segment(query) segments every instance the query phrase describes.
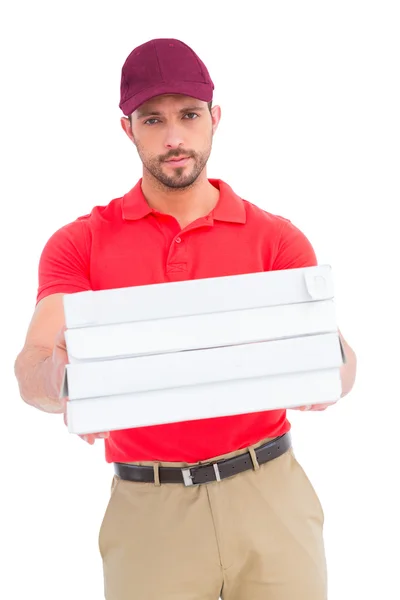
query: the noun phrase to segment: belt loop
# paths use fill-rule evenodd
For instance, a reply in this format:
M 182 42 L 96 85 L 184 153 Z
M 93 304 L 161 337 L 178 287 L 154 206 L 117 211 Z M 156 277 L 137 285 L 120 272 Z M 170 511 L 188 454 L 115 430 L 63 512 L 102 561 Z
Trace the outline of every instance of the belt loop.
M 159 472 L 160 463 L 155 463 L 153 469 L 154 467 L 154 482 L 157 487 L 161 486 Z
M 254 470 L 258 470 L 260 467 L 259 463 L 258 462 L 254 448 L 255 447 L 249 447 L 248 450 L 250 454 L 254 469 Z

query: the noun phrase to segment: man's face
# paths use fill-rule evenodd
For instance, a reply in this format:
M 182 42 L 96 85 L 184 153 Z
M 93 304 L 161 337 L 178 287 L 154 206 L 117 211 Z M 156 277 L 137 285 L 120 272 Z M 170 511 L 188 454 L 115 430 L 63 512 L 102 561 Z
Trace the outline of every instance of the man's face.
M 193 98 L 181 95 L 163 95 L 155 98 L 140 106 L 131 116 L 131 132 L 126 130 L 127 122 L 124 128 L 135 144 L 139 155 L 145 169 L 163 185 L 170 188 L 184 188 L 193 184 L 205 167 L 211 152 L 213 135 L 217 127 L 220 116 L 219 107 L 214 107 L 211 115 L 207 103 Z

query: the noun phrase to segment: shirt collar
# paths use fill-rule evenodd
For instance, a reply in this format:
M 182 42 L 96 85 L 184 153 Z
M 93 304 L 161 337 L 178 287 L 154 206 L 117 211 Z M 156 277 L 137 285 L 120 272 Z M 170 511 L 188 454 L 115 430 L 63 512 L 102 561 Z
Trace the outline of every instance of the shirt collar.
M 221 221 L 244 224 L 246 221 L 246 213 L 243 200 L 235 193 L 229 185 L 220 179 L 209 179 L 209 182 L 220 191 L 219 199 L 217 204 L 211 213 L 212 219 Z M 150 214 L 155 212 L 148 204 L 141 189 L 142 177 L 133 188 L 126 194 L 122 197 L 122 215 L 124 220 L 138 220 L 143 218 Z

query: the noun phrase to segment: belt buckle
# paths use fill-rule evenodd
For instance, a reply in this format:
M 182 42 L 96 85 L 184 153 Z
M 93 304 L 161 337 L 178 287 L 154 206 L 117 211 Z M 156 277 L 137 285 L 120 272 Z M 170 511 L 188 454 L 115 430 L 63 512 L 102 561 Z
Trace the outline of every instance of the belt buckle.
M 194 475 L 191 474 L 191 468 L 182 468 L 181 470 L 183 478 L 184 484 L 187 487 L 192 486 L 194 485 L 193 481 Z
M 183 468 L 181 470 L 183 478 L 184 484 L 187 488 L 188 487 L 195 485 L 199 485 L 193 482 L 194 476 L 191 472 L 191 468 Z M 212 466 L 214 470 L 215 474 L 216 481 L 220 483 L 221 479 L 219 468 L 217 463 L 213 463 Z M 210 466 L 212 465 L 208 465 L 206 466 Z

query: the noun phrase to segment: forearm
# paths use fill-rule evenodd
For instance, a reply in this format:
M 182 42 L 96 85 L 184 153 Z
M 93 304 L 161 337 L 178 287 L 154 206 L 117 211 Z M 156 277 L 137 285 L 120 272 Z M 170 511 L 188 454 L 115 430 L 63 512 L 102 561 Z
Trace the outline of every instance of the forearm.
M 18 383 L 21 397 L 26 403 L 44 412 L 53 413 L 58 413 L 62 412 L 62 404 L 60 400 L 52 390 L 49 384 L 51 380 L 51 360 L 52 358 L 50 349 L 29 348 L 22 351 L 15 361 L 14 370 Z
M 345 340 L 339 330 L 339 333 L 343 348 L 346 359 L 346 363 L 342 365 L 340 373 L 341 374 L 342 388 L 342 392 L 341 397 L 346 396 L 352 389 L 354 385 L 356 377 L 357 365 L 357 359 L 356 355 L 354 351 Z

